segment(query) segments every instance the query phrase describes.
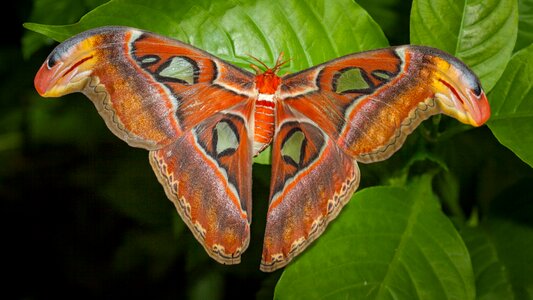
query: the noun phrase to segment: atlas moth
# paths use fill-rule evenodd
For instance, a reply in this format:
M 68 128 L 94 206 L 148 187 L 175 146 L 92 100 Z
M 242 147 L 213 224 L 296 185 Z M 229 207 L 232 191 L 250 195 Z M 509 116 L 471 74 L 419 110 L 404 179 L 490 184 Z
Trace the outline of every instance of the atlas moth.
M 223 264 L 237 264 L 249 244 L 252 200 L 252 159 L 271 144 L 272 171 L 268 211 L 260 269 L 269 272 L 286 265 L 320 235 L 341 210 L 358 187 L 360 175 L 357 162 L 370 163 L 386 159 L 399 149 L 408 135 L 425 119 L 441 112 L 464 123 L 479 127 L 491 116 L 488 101 L 474 73 L 458 59 L 438 49 L 420 46 L 398 46 L 347 55 L 296 73 L 277 76 L 283 61 L 279 59 L 274 67 L 261 71 L 257 66 L 255 74 L 235 66 L 188 44 L 138 29 L 112 26 L 93 29 L 79 34 L 58 45 L 47 58 L 35 77 L 35 88 L 43 97 L 57 97 L 74 92 L 82 92 L 92 101 L 111 132 L 130 145 L 148 150 L 150 163 L 159 181 L 180 215 L 210 257 Z

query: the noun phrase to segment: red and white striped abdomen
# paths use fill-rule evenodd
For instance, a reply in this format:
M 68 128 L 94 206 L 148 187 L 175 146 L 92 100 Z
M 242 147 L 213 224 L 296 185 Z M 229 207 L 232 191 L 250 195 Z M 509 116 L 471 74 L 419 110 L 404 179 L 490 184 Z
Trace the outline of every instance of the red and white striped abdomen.
M 260 93 L 255 103 L 254 122 L 254 156 L 256 155 L 265 148 L 269 145 L 273 138 L 274 132 L 274 121 L 275 123 L 274 113 L 275 107 L 274 94 L 266 94 Z

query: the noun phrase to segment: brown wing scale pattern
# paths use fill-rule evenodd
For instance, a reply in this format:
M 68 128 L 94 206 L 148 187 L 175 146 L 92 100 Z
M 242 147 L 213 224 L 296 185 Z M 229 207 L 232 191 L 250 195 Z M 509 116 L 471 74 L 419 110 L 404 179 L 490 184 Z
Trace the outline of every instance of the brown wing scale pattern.
M 180 215 L 211 257 L 224 264 L 240 263 L 240 256 L 249 244 L 249 225 L 251 221 L 251 172 L 252 164 L 251 141 L 247 133 L 247 119 L 241 115 L 228 112 L 217 114 L 201 123 L 170 146 L 150 152 L 150 162 L 169 199 L 171 199 Z M 242 108 L 240 112 L 250 111 Z
M 238 263 L 241 255 L 248 245 L 251 216 L 251 145 L 250 123 L 255 94 L 252 74 L 234 67 L 214 57 L 203 51 L 177 41 L 135 29 L 122 27 L 105 27 L 82 33 L 59 45 L 41 68 L 35 80 L 37 90 L 44 96 L 59 96 L 73 92 L 82 91 L 91 99 L 113 133 L 131 145 L 150 150 L 150 162 L 169 199 L 174 203 L 178 212 L 210 256 L 222 263 L 231 264 Z
M 465 122 L 479 127 L 489 116 L 488 103 L 474 75 L 458 60 L 438 50 L 425 47 L 406 46 L 372 51 L 345 56 L 301 72 L 283 77 L 280 88 L 278 110 L 276 114 L 276 134 L 274 138 L 272 153 L 272 176 L 270 201 L 261 270 L 271 271 L 285 265 L 313 241 L 326 227 L 348 201 L 358 185 L 359 177 L 356 161 L 371 162 L 385 159 L 394 153 L 403 143 L 406 137 L 418 124 L 431 115 L 443 112 Z M 299 159 L 287 159 L 284 153 L 286 147 L 290 157 Z M 296 132 L 301 133 L 299 138 L 292 138 Z M 290 146 L 300 150 L 295 152 Z
M 256 75 L 235 67 L 203 51 L 181 42 L 132 28 L 120 27 L 104 27 L 84 32 L 60 44 L 45 61 L 35 78 L 36 89 L 42 96 L 55 97 L 74 92 L 82 92 L 90 98 L 112 132 L 132 146 L 144 148 L 150 151 L 150 162 L 169 199 L 174 203 L 178 212 L 210 256 L 221 263 L 230 264 L 238 263 L 249 242 L 251 215 L 251 172 L 255 129 L 263 128 L 267 135 L 256 146 L 262 150 L 270 140 L 274 126 L 272 146 L 272 178 L 261 269 L 265 271 L 273 271 L 287 264 L 321 234 L 349 200 L 359 183 L 359 171 L 357 161 L 366 163 L 386 159 L 400 148 L 406 137 L 422 121 L 433 114 L 444 113 L 468 124 L 480 126 L 490 117 L 490 107 L 477 78 L 461 61 L 437 49 L 415 46 L 394 47 L 348 55 L 297 73 L 280 78 L 275 74 L 284 63 L 279 58 L 275 67 Z M 259 121 L 268 122 L 263 126 L 255 126 L 255 115 L 270 114 Z M 257 100 L 267 104 L 268 109 L 257 111 Z
M 421 121 L 434 114 L 445 113 L 463 122 L 476 126 L 483 124 L 491 113 L 487 100 L 475 75 L 459 60 L 437 49 L 413 46 L 402 46 L 349 55 L 299 73 L 284 77 L 281 96 L 286 104 L 315 122 L 349 154 L 362 162 L 371 162 L 386 159 L 401 147 L 406 137 Z M 302 89 L 301 81 L 308 82 L 306 88 Z
M 284 266 L 300 253 L 323 232 L 329 222 L 337 216 L 341 209 L 348 201 L 359 184 L 359 170 L 356 162 L 339 148 L 317 125 L 302 117 L 292 114 L 286 105 L 280 104 L 277 108 L 276 133 L 272 147 L 272 174 L 269 206 L 261 266 L 262 271 L 272 271 Z

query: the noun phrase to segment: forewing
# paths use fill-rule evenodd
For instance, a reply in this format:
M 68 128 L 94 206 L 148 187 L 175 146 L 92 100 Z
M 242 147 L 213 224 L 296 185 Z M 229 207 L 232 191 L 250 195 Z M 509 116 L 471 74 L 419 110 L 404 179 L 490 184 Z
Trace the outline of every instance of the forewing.
M 112 132 L 132 146 L 155 150 L 170 144 L 199 123 L 216 113 L 248 100 L 253 94 L 253 75 L 230 65 L 203 51 L 178 41 L 136 29 L 124 27 L 103 27 L 87 31 L 75 36 L 56 47 L 42 66 L 35 78 L 36 89 L 42 96 L 55 97 L 74 92 L 82 92 L 90 98 Z
M 480 126 L 488 119 L 490 112 L 488 102 L 476 76 L 459 60 L 437 49 L 418 46 L 401 46 L 348 55 L 301 72 L 283 77 L 280 96 L 287 106 L 311 119 L 331 137 L 346 153 L 362 162 L 370 162 L 386 159 L 401 147 L 407 135 L 413 131 L 420 122 L 432 115 L 439 113 L 444 113 L 456 118 L 463 123 Z
M 103 27 L 82 33 L 62 43 L 52 52 L 39 71 L 35 79 L 35 87 L 42 96 L 55 97 L 74 92 L 82 92 L 92 100 L 111 131 L 132 146 L 150 149 L 150 162 L 169 199 L 174 203 L 180 215 L 211 257 L 222 263 L 230 264 L 239 263 L 241 254 L 248 246 L 251 215 L 251 162 L 252 156 L 250 120 L 253 108 L 253 75 L 230 65 L 192 46 L 154 34 L 126 27 Z

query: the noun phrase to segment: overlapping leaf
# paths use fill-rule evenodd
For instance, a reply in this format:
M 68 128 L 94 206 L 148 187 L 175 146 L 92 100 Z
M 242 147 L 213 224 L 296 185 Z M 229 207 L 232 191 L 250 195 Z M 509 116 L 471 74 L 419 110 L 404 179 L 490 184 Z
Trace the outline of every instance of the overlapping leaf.
M 515 51 L 519 50 L 528 46 L 533 43 L 533 0 L 518 0 L 519 20 L 517 41 L 515 47 Z
M 411 43 L 416 44 L 430 45 L 444 50 L 466 62 L 479 77 L 486 91 L 490 91 L 500 77 L 511 56 L 515 44 L 518 26 L 517 0 L 493 0 L 483 1 L 463 0 L 457 1 L 435 0 L 414 0 L 411 15 Z
M 489 96 L 491 100 L 492 115 L 488 124 L 491 130 L 501 143 L 510 149 L 523 160 L 531 166 L 533 166 L 533 63 L 533 44 L 515 54 L 506 69 L 502 77 Z
M 75 34 L 93 27 L 109 25 L 125 25 L 152 31 L 187 42 L 229 61 L 248 67 L 250 60 L 248 55 L 252 55 L 272 66 L 281 52 L 291 59 L 288 71 L 297 71 L 342 55 L 385 46 L 387 42 L 380 28 L 365 11 L 352 1 L 345 0 L 332 2 L 316 0 L 311 1 L 281 0 L 214 1 L 202 0 L 171 1 L 159 0 L 147 2 L 140 0 L 113 0 L 88 13 L 78 23 L 66 26 L 55 26 L 26 23 L 27 28 L 41 33 L 58 41 L 62 41 Z
M 465 228 L 460 232 L 470 252 L 476 280 L 476 295 L 478 299 L 504 299 L 512 294 L 512 287 L 509 280 L 509 274 L 502 262 L 494 243 L 488 233 L 481 228 Z
M 469 227 L 461 229 L 461 234 L 469 250 L 476 280 L 476 296 L 480 299 L 533 299 L 533 266 L 530 262 L 533 245 L 533 224 L 530 214 L 533 203 L 529 192 L 530 180 L 522 180 L 503 192 L 494 202 L 489 214 L 475 227 Z
M 35 22 L 42 22 L 48 24 L 53 24 L 72 23 L 76 21 L 85 13 L 91 9 L 103 4 L 107 0 L 83 0 L 79 1 L 63 0 L 35 0 L 33 3 L 33 8 L 29 20 Z M 34 32 L 28 31 L 24 33 L 22 40 L 23 47 L 22 48 L 24 57 L 27 58 L 35 52 L 40 47 L 51 41 Z
M 380 187 L 368 188 L 357 193 L 341 214 L 342 215 L 314 245 L 285 270 L 276 289 L 276 296 L 281 299 L 417 299 L 474 299 L 474 279 L 467 250 L 460 237 L 449 220 L 442 212 L 438 203 L 431 190 L 431 176 L 424 176 L 405 188 L 393 187 Z

